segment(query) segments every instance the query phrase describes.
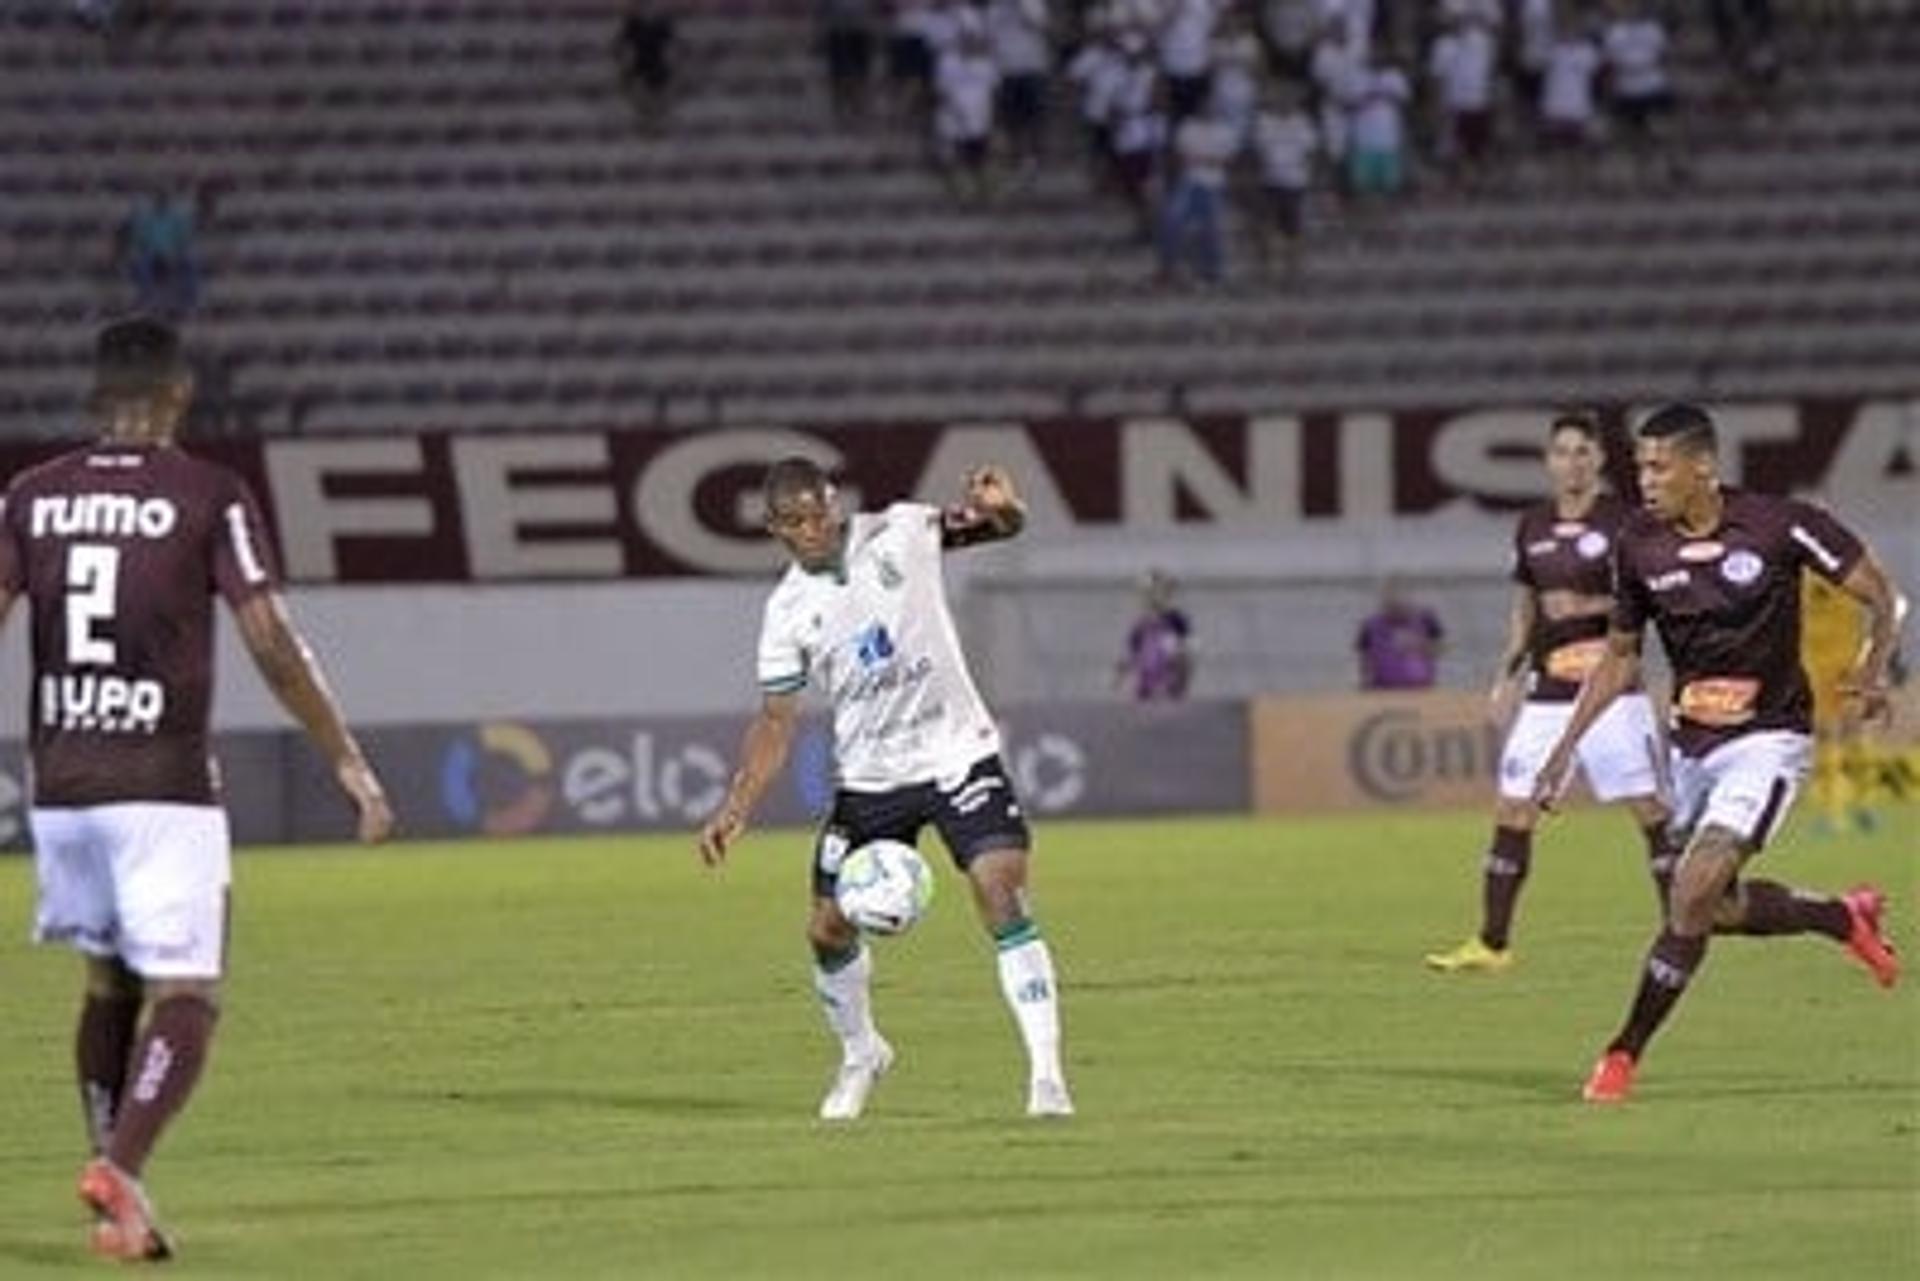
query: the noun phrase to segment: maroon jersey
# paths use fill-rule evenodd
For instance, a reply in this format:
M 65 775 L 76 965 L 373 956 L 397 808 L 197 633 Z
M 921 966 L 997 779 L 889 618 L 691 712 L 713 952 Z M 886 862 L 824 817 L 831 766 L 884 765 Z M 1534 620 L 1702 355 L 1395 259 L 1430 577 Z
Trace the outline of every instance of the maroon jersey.
M 35 805 L 73 807 L 135 801 L 213 804 L 218 792 L 208 746 L 214 645 L 212 598 L 216 591 L 235 605 L 275 584 L 259 510 L 237 475 L 171 447 L 100 443 L 62 456 L 15 477 L 0 515 L 0 585 L 31 600 L 33 676 L 29 734 Z
M 1513 580 L 1534 594 L 1534 621 L 1527 640 L 1530 674 L 1528 698 L 1540 701 L 1566 701 L 1575 698 L 1582 682 L 1604 656 L 1609 619 L 1607 612 L 1557 619 L 1548 618 L 1541 596 L 1557 592 L 1610 599 L 1613 591 L 1613 553 L 1620 531 L 1632 513 L 1628 505 L 1609 495 L 1599 495 L 1581 519 L 1561 519 L 1552 500 L 1524 511 L 1515 532 Z
M 1657 628 L 1674 674 L 1673 723 L 1675 745 L 1693 757 L 1741 734 L 1764 730 L 1811 732 L 1811 692 L 1801 661 L 1801 572 L 1807 569 L 1837 584 L 1865 555 L 1861 541 L 1822 509 L 1802 501 L 1727 490 L 1721 525 L 1708 537 L 1692 538 L 1642 511 L 1623 530 L 1616 556 L 1616 600 L 1613 627 L 1639 636 L 1649 619 Z

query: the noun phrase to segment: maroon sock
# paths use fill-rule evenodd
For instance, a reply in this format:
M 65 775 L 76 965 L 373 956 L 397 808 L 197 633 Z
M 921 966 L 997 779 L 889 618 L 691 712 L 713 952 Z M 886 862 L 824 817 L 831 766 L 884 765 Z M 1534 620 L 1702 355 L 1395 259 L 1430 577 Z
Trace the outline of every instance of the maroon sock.
M 104 1151 L 113 1129 L 127 1075 L 130 1053 L 143 1000 L 136 990 L 103 995 L 89 992 L 83 1003 L 76 1030 L 75 1059 L 80 1095 L 91 1148 L 97 1154 Z
M 1679 858 L 1680 850 L 1669 829 L 1663 823 L 1642 828 L 1648 859 L 1648 869 L 1655 886 L 1662 918 L 1667 911 L 1673 874 Z
M 1768 936 L 1819 933 L 1838 941 L 1845 942 L 1851 935 L 1851 915 L 1841 900 L 1819 895 L 1808 895 L 1776 882 L 1754 879 L 1742 883 L 1745 909 L 1740 923 L 1723 932 L 1755 936 Z
M 1531 830 L 1498 826 L 1484 865 L 1482 941 L 1493 950 L 1504 950 L 1508 945 L 1512 921 L 1520 890 L 1530 867 L 1532 836 Z
M 1692 937 L 1678 935 L 1664 927 L 1649 951 L 1642 978 L 1625 1026 L 1609 1046 L 1609 1050 L 1624 1050 L 1637 1060 L 1649 1041 L 1677 1003 L 1705 954 L 1708 939 L 1704 936 Z
M 155 1005 L 130 1067 L 130 1078 L 107 1154 L 118 1167 L 137 1178 L 164 1126 L 184 1106 L 201 1073 L 218 1016 L 215 1006 L 196 996 L 174 996 Z

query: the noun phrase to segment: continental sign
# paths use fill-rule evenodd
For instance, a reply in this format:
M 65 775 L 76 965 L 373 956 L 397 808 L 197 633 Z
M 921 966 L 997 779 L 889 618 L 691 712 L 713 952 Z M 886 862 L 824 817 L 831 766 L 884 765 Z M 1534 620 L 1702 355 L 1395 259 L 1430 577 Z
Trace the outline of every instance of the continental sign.
M 1251 796 L 1255 812 L 1266 814 L 1490 807 L 1493 802 L 1504 733 L 1490 718 L 1488 701 L 1480 692 L 1438 691 L 1277 696 L 1255 700 L 1250 707 Z M 1910 684 L 1897 693 L 1891 725 L 1876 728 L 1854 752 L 1848 769 L 1863 799 L 1908 799 L 1920 794 L 1920 685 Z
M 685 432 L 430 433 L 392 437 L 221 441 L 203 447 L 251 479 L 270 515 L 290 578 L 317 583 L 508 581 L 766 573 L 779 554 L 761 534 L 758 480 L 769 461 L 791 453 L 813 457 L 840 477 L 856 501 L 877 504 L 905 497 L 947 498 L 967 466 L 987 458 L 1010 464 L 1028 492 L 1038 528 L 1164 532 L 1171 528 L 1286 529 L 1482 513 L 1494 518 L 1540 496 L 1541 407 L 1491 411 L 933 423 L 822 428 L 724 428 Z M 1728 477 L 1763 491 L 1816 491 L 1854 517 L 1911 512 L 1920 500 L 1920 446 L 1913 400 L 1733 404 L 1718 407 Z M 0 447 L 0 477 L 49 453 L 44 445 Z M 1610 419 L 1616 438 L 1635 410 L 1620 409 Z M 1626 450 L 1614 449 L 1617 481 L 1625 483 Z

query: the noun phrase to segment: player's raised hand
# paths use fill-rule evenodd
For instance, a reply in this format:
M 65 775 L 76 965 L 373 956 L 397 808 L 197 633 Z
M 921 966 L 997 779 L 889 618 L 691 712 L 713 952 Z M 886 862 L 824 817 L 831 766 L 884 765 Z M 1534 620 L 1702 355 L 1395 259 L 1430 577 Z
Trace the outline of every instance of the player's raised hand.
M 354 757 L 341 762 L 336 769 L 336 779 L 354 805 L 358 813 L 357 836 L 362 843 L 379 843 L 391 835 L 395 822 L 394 815 L 382 785 L 370 765 L 362 758 Z
M 965 478 L 965 501 L 968 506 L 984 514 L 992 515 L 1020 509 L 1022 505 L 1010 473 L 999 464 L 986 464 L 970 469 Z
M 718 867 L 724 863 L 731 845 L 744 832 L 746 825 L 745 817 L 730 806 L 723 806 L 702 826 L 698 848 L 701 859 L 708 867 Z

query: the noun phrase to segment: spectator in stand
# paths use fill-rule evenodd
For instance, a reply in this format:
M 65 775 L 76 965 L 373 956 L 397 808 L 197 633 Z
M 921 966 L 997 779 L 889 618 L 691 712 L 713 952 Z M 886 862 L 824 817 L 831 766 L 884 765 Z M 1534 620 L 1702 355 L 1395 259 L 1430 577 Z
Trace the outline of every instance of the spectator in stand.
M 1206 107 L 1211 83 L 1211 57 L 1214 34 L 1225 0 L 1168 0 L 1158 31 L 1158 48 L 1161 70 L 1169 84 L 1169 114 L 1174 127 Z
M 1391 580 L 1384 585 L 1379 609 L 1363 621 L 1356 641 L 1362 690 L 1415 689 L 1431 688 L 1435 684 L 1444 631 L 1436 614 L 1406 598 L 1398 584 Z
M 1468 188 L 1478 186 L 1491 150 L 1496 82 L 1496 44 L 1493 31 L 1479 15 L 1454 18 L 1435 39 L 1429 52 L 1428 67 L 1441 120 L 1436 135 L 1440 158 Z
M 1405 181 L 1405 110 L 1412 94 L 1405 75 L 1395 66 L 1384 63 L 1365 68 L 1356 78 L 1351 116 L 1348 179 L 1354 195 L 1361 199 L 1394 197 L 1402 191 Z
M 1364 64 L 1355 58 L 1340 24 L 1329 22 L 1321 30 L 1311 61 L 1314 110 L 1319 118 L 1321 138 L 1327 157 L 1345 171 L 1350 149 L 1350 124 L 1364 72 Z M 1350 191 L 1351 187 L 1343 184 L 1343 192 Z
M 1189 117 L 1175 128 L 1171 160 L 1174 175 L 1162 207 L 1159 248 L 1162 280 L 1177 281 L 1182 265 L 1190 265 L 1197 279 L 1213 285 L 1222 281 L 1224 250 L 1224 204 L 1229 166 L 1242 145 L 1232 126 L 1209 111 Z
M 1160 570 L 1151 570 L 1142 584 L 1142 611 L 1128 632 L 1124 654 L 1115 666 L 1114 679 L 1116 686 L 1127 687 L 1138 702 L 1182 701 L 1189 691 L 1193 668 L 1192 625 L 1186 613 L 1173 605 L 1174 581 Z
M 669 105 L 672 78 L 671 49 L 675 34 L 676 19 L 652 0 L 630 0 L 627 13 L 622 19 L 616 36 L 615 53 L 621 85 L 644 127 L 657 127 L 664 119 Z
M 999 113 L 1014 165 L 1025 176 L 1037 175 L 1046 125 L 1048 79 L 1054 56 L 1047 0 L 991 0 L 985 14 L 993 59 L 999 73 Z
M 1122 50 L 1119 31 L 1111 22 L 1100 17 L 1089 29 L 1088 36 L 1067 67 L 1067 77 L 1077 90 L 1079 112 L 1094 189 L 1109 186 L 1112 162 L 1111 120 L 1114 113 L 1116 100 L 1129 76 L 1127 57 Z
M 1273 260 L 1271 249 L 1273 234 L 1277 232 L 1282 242 L 1282 267 L 1289 276 L 1297 274 L 1304 229 L 1304 209 L 1318 143 L 1317 131 L 1294 90 L 1283 90 L 1277 95 L 1273 106 L 1259 113 L 1253 134 L 1259 166 L 1261 191 L 1266 207 L 1253 218 L 1255 247 L 1263 267 L 1270 267 Z
M 156 189 L 135 203 L 121 231 L 123 271 L 134 292 L 134 311 L 175 322 L 189 315 L 197 305 L 202 284 L 197 247 L 196 211 L 193 205 L 168 190 Z
M 1597 140 L 1594 82 L 1604 59 L 1596 43 L 1589 37 L 1573 30 L 1559 34 L 1548 53 L 1539 107 L 1544 143 L 1563 184 L 1576 185 L 1587 167 L 1584 162 Z
M 832 110 L 836 118 L 844 124 L 865 118 L 871 73 L 876 18 L 873 0 L 816 0 L 822 54 L 826 65 Z
M 992 195 L 992 187 L 987 165 L 994 124 L 994 107 L 1000 75 L 992 57 L 988 39 L 983 30 L 965 28 L 955 49 L 941 58 L 936 77 L 937 103 L 935 117 L 938 146 L 951 188 L 961 197 L 982 203 Z
M 1237 140 L 1244 146 L 1250 135 L 1259 104 L 1259 74 L 1261 47 L 1250 21 L 1243 10 L 1229 10 L 1223 16 L 1214 40 L 1211 55 L 1212 76 L 1209 103 L 1213 115 L 1233 129 Z
M 1664 23 L 1638 0 L 1614 0 L 1615 17 L 1605 28 L 1603 44 L 1609 75 L 1611 111 L 1621 125 L 1641 170 L 1664 158 L 1670 179 L 1681 176 L 1662 122 L 1675 111 L 1675 99 L 1666 67 L 1668 38 Z
M 1518 32 L 1514 55 L 1515 77 L 1521 101 L 1536 139 L 1544 133 L 1541 102 L 1548 61 L 1556 40 L 1556 0 L 1517 0 Z
M 935 54 L 931 37 L 937 22 L 935 0 L 890 0 L 888 55 L 888 93 L 890 114 L 896 119 L 917 126 L 923 126 L 930 108 L 935 64 Z
M 1267 50 L 1271 69 L 1277 74 L 1292 80 L 1304 82 L 1310 79 L 1310 67 L 1315 41 L 1320 26 L 1316 0 L 1262 0 L 1259 10 L 1259 34 Z
M 1335 37 L 1343 43 L 1351 56 L 1363 66 L 1371 60 L 1375 12 L 1375 0 L 1317 0 L 1323 29 L 1331 27 Z
M 1121 38 L 1127 60 L 1123 79 L 1113 101 L 1110 125 L 1114 181 L 1135 217 L 1137 239 L 1142 242 L 1153 241 L 1160 155 L 1166 146 L 1169 132 L 1166 83 L 1157 73 L 1144 36 L 1130 32 Z

